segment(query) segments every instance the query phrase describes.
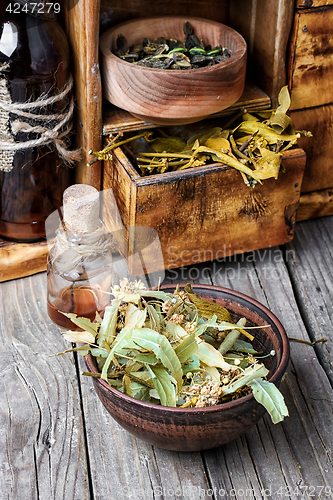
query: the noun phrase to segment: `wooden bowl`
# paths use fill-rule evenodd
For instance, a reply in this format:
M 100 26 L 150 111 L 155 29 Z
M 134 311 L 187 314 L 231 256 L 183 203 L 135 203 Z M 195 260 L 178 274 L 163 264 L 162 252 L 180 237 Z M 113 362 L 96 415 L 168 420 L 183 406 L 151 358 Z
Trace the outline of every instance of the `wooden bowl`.
M 103 83 L 103 90 L 105 98 L 118 107 L 124 109 L 142 120 L 160 124 L 183 124 L 195 122 L 230 106 L 240 98 L 244 89 L 246 66 L 246 43 L 242 36 L 232 29 L 220 23 L 205 19 L 177 16 L 173 17 L 156 17 L 129 21 L 113 27 L 102 34 L 100 42 Z M 130 46 L 135 43 L 141 43 L 144 37 L 152 40 L 160 36 L 184 40 L 183 25 L 186 20 L 194 27 L 194 33 L 207 44 L 213 47 L 220 45 L 229 49 L 231 58 L 210 67 L 186 70 L 168 70 L 147 68 L 123 61 L 112 53 L 116 46 L 117 35 L 124 34 Z
M 243 434 L 256 424 L 266 411 L 263 406 L 256 402 L 252 394 L 231 402 L 204 408 L 177 408 L 167 407 L 140 401 L 128 396 L 108 385 L 106 381 L 94 377 L 93 382 L 98 395 L 110 415 L 124 428 L 137 437 L 151 444 L 161 448 L 180 451 L 196 451 L 213 448 L 231 441 Z M 252 345 L 258 350 L 268 354 L 273 349 L 277 355 L 266 358 L 269 371 L 268 380 L 279 386 L 282 377 L 286 370 L 289 359 L 289 342 L 283 327 L 275 316 L 264 306 L 255 300 L 241 293 L 216 286 L 202 285 L 192 285 L 193 291 L 203 298 L 227 307 L 234 319 L 242 317 L 247 318 L 247 325 L 259 326 L 269 324 L 271 327 L 251 331 L 255 337 Z M 97 373 L 95 362 L 92 356 L 88 354 L 85 358 L 87 368 L 90 372 Z M 176 286 L 166 285 L 160 288 L 167 292 L 173 292 Z M 185 285 L 179 285 L 181 289 Z

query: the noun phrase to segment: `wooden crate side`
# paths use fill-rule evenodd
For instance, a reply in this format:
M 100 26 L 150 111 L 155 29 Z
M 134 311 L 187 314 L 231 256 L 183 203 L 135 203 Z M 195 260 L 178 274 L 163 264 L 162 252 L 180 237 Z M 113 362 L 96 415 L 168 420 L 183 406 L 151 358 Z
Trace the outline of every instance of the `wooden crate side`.
M 88 154 L 89 150 L 100 150 L 102 143 L 102 94 L 98 55 L 99 45 L 99 24 L 100 0 L 70 0 L 67 15 L 67 32 L 72 51 L 75 81 L 76 109 L 77 120 L 76 129 L 76 138 L 77 146 L 82 148 L 83 158 L 76 166 L 76 182 L 91 184 L 100 190 L 101 182 L 101 162 L 97 162 L 88 169 L 86 165 L 93 157 Z
M 265 0 L 265 3 L 258 0 L 232 0 L 230 3 L 230 25 L 242 34 L 247 42 L 248 46 L 248 64 L 247 68 L 249 77 L 256 83 L 271 97 L 273 107 L 277 106 L 277 100 L 278 94 L 282 86 L 286 84 L 287 79 L 285 63 L 287 47 L 288 41 L 293 19 L 293 2 L 289 0 Z
M 133 178 L 128 171 L 128 160 L 120 148 L 116 148 L 112 160 L 104 161 L 103 180 L 103 186 L 102 184 L 103 194 L 106 190 L 105 202 L 102 206 L 102 218 L 106 226 L 107 230 L 114 234 L 114 236 L 118 243 L 120 252 L 126 257 L 128 256 L 128 239 L 127 228 L 135 225 L 136 219 L 136 212 L 135 214 L 137 187 Z M 109 190 L 113 190 L 111 195 L 106 192 Z
M 333 78 L 333 7 L 329 6 L 310 10 L 300 10 L 295 13 L 293 28 L 289 50 L 288 71 L 288 82 L 291 95 L 291 110 L 300 109 L 328 104 L 333 102 L 332 78 Z
M 328 189 L 307 193 L 301 194 L 300 203 L 299 208 L 297 214 L 297 221 L 301 221 L 325 216 L 333 215 L 333 187 Z
M 327 105 L 318 107 L 289 112 L 295 129 L 310 130 L 314 136 L 310 138 L 302 137 L 298 142 L 299 147 L 305 150 L 307 158 L 301 193 L 305 193 L 329 188 L 333 186 L 333 105 Z
M 165 268 L 174 268 L 193 263 L 201 262 L 261 248 L 282 244 L 292 239 L 296 214 L 300 193 L 300 189 L 305 163 L 305 153 L 301 150 L 286 152 L 284 160 L 286 172 L 281 174 L 278 181 L 270 179 L 254 189 L 246 187 L 237 171 L 223 166 L 212 166 L 210 170 L 192 169 L 182 176 L 168 176 L 166 183 L 163 179 L 164 175 L 157 176 L 149 183 L 148 177 L 138 181 L 135 209 L 135 225 L 150 227 L 157 231 L 162 249 Z M 138 254 L 134 243 L 130 250 L 131 254 Z M 119 161 L 115 168 L 124 168 Z M 131 270 L 135 275 L 135 266 Z

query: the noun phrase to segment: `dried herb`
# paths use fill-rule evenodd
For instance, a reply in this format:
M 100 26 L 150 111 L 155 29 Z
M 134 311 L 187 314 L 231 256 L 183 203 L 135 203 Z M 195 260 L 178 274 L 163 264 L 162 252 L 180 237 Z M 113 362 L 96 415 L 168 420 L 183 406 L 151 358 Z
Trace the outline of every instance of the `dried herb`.
M 90 151 L 98 160 L 112 159 L 111 150 L 118 146 L 141 139 L 151 148 L 151 152 L 142 151 L 136 154 L 137 165 L 142 176 L 151 175 L 219 163 L 226 165 L 239 171 L 245 184 L 252 187 L 266 179 L 271 178 L 277 179 L 281 170 L 281 162 L 282 152 L 297 144 L 297 140 L 303 135 L 310 137 L 312 132 L 300 131 L 295 131 L 287 114 L 290 104 L 290 97 L 287 87 L 282 87 L 279 96 L 279 107 L 275 110 L 268 110 L 248 113 L 245 109 L 241 116 L 238 115 L 224 127 L 216 127 L 191 137 L 186 142 L 182 137 L 169 135 L 163 130 L 148 130 L 119 142 L 114 138 L 109 139 L 110 143 L 104 150 L 97 152 Z
M 119 285 L 112 288 L 113 300 L 111 306 L 107 307 L 103 319 L 98 318 L 95 322 L 69 314 L 72 321 L 85 331 L 64 333 L 65 338 L 71 342 L 84 342 L 83 346 L 66 351 L 76 350 L 84 355 L 90 352 L 96 359 L 100 372 L 99 376 L 121 391 L 135 398 L 166 406 L 193 407 L 211 406 L 242 397 L 253 390 L 254 396 L 267 409 L 276 424 L 289 414 L 282 397 L 275 385 L 266 381 L 268 370 L 255 356 L 259 355 L 250 343 L 239 339 L 240 333 L 246 333 L 245 319 L 241 317 L 235 325 L 228 310 L 198 297 L 189 284 L 181 291 L 177 286 L 173 293 L 148 290 L 139 282 L 130 283 L 124 278 Z
M 193 69 L 215 65 L 229 58 L 231 54 L 227 48 L 222 48 L 220 45 L 213 48 L 209 45 L 207 45 L 195 35 L 193 28 L 189 22 L 185 22 L 183 29 L 186 38 L 182 41 L 171 39 L 167 39 L 161 36 L 152 41 L 146 38 L 142 39 L 142 43 L 129 46 L 126 37 L 120 33 L 117 38 L 117 47 L 113 54 L 127 62 L 146 67 L 155 69 L 180 70 Z

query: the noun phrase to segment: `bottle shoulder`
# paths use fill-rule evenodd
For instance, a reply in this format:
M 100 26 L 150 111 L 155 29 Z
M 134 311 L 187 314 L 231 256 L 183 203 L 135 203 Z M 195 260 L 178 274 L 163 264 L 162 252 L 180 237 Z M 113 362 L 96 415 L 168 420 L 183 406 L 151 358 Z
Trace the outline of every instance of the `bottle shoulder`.
M 27 78 L 35 76 L 45 77 L 54 75 L 55 73 L 68 70 L 69 64 L 69 48 L 66 34 L 56 19 L 46 20 L 42 20 L 27 14 L 21 13 L 4 16 L 0 23 L 0 63 L 7 65 L 6 73 L 10 79 L 19 78 Z

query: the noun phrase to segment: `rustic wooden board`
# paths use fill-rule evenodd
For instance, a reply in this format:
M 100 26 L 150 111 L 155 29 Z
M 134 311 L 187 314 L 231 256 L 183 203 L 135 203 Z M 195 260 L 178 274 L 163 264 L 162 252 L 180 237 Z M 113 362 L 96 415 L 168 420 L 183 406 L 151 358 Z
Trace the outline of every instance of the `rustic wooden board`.
M 65 500 L 74 499 L 81 500 L 89 498 L 87 462 L 85 452 L 84 429 L 80 405 L 79 391 L 73 359 L 67 356 L 49 358 L 48 356 L 68 348 L 68 343 L 61 338 L 60 331 L 47 317 L 46 306 L 46 273 L 32 277 L 0 284 L 0 327 L 1 343 L 0 366 L 1 377 L 0 432 L 0 470 L 1 498 L 10 500 L 19 499 L 50 499 Z
M 328 334 L 328 330 L 333 321 L 333 304 L 331 299 L 333 280 L 332 264 L 333 250 L 333 217 L 325 217 L 314 221 L 308 221 L 298 224 L 295 233 L 295 240 L 287 244 L 287 249 L 293 257 L 287 263 L 301 313 L 312 341 L 325 337 L 329 340 L 325 343 L 317 345 L 316 352 L 332 384 L 333 384 L 333 342 Z
M 75 83 L 76 107 L 76 142 L 78 147 L 82 148 L 83 158 L 76 166 L 77 183 L 86 183 L 100 189 L 101 181 L 101 162 L 95 162 L 92 167 L 86 168 L 87 162 L 91 160 L 90 150 L 100 150 L 102 142 L 101 132 L 102 128 L 102 116 L 101 112 L 102 102 L 102 93 L 98 54 L 100 0 L 84 0 L 76 1 L 72 0 L 69 4 L 66 20 L 67 32 L 72 51 Z
M 333 104 L 289 112 L 293 124 L 296 130 L 304 130 L 311 131 L 313 137 L 301 137 L 298 141 L 298 145 L 307 153 L 307 161 L 303 179 L 301 192 L 304 193 L 331 188 L 333 184 L 332 151 L 333 151 Z
M 144 122 L 136 118 L 126 111 L 118 108 L 105 101 L 104 100 L 103 111 L 103 135 L 107 136 L 108 135 L 120 132 L 130 132 L 142 129 L 156 128 L 157 125 L 148 122 Z M 219 113 L 212 115 L 212 118 L 226 116 L 238 110 L 243 109 L 251 110 L 268 109 L 270 108 L 271 104 L 270 98 L 255 84 L 249 80 L 246 81 L 243 93 L 241 97 L 236 103 L 225 110 Z
M 328 6 L 315 9 L 296 11 L 291 36 L 289 48 L 288 79 L 291 96 L 291 109 L 301 109 L 311 107 L 324 105 L 332 102 L 332 98 L 333 56 L 333 6 Z
M 307 193 L 301 194 L 300 200 L 300 204 L 297 213 L 297 221 L 301 221 L 331 215 L 333 214 L 333 188 Z
M 46 264 L 48 251 L 47 242 L 29 243 L 22 243 L 22 244 L 4 241 L 0 239 L 0 282 L 31 275 L 46 270 Z
M 290 417 L 282 424 L 274 426 L 266 415 L 257 426 L 235 441 L 217 449 L 194 454 L 176 453 L 152 448 L 125 433 L 110 418 L 96 396 L 91 393 L 92 382 L 83 378 L 83 395 L 87 422 L 90 459 L 93 466 L 93 492 L 104 498 L 113 490 L 120 500 L 130 497 L 152 499 L 164 491 L 164 498 L 172 497 L 187 498 L 205 499 L 210 495 L 214 498 L 243 499 L 247 497 L 257 499 L 278 498 L 286 493 L 290 499 L 296 500 L 305 490 L 318 485 L 327 486 L 328 498 L 333 485 L 330 465 L 326 465 L 332 440 L 333 414 L 330 400 L 331 388 L 327 377 L 311 347 L 293 343 L 291 363 L 282 387 L 290 412 Z M 249 294 L 270 307 L 278 316 L 287 329 L 289 336 L 310 340 L 297 307 L 281 251 L 277 247 L 268 250 L 250 253 L 245 257 L 228 259 L 224 262 L 214 262 L 170 270 L 168 282 L 191 281 L 227 286 Z M 124 461 L 124 450 L 128 450 L 132 459 Z M 204 464 L 206 475 L 201 474 L 201 459 Z M 100 438 L 96 444 L 96 427 Z
M 278 94 L 282 86 L 286 84 L 287 79 L 285 63 L 286 50 L 293 18 L 293 2 L 286 0 L 265 0 L 265 3 L 258 0 L 230 0 L 230 26 L 243 35 L 248 45 L 248 76 L 256 83 L 271 97 L 274 108 L 277 104 L 277 100 Z
M 295 500 L 302 498 L 333 498 L 333 484 L 331 451 L 333 444 L 333 411 L 331 402 L 332 346 L 332 331 L 326 326 L 332 323 L 333 313 L 330 297 L 333 284 L 331 268 L 332 252 L 333 216 L 324 219 L 297 224 L 295 240 L 288 245 L 284 254 L 276 247 L 208 263 L 169 270 L 168 282 L 191 281 L 228 286 L 256 298 L 271 309 L 281 321 L 290 337 L 306 340 L 327 336 L 330 342 L 313 347 L 298 343 L 291 343 L 291 361 L 281 388 L 291 414 L 282 424 L 272 425 L 268 414 L 254 428 L 232 443 L 203 453 L 177 453 L 154 448 L 132 437 L 111 418 L 97 397 L 90 378 L 78 375 L 73 354 L 48 359 L 47 355 L 64 350 L 68 345 L 59 334 L 60 329 L 46 318 L 46 273 L 0 284 L 0 331 L 3 349 L 0 356 L 2 379 L 0 395 L 0 452 L 1 458 L 0 477 L 3 497 L 7 500 L 53 498 L 57 500 L 80 499 L 139 499 L 150 500 L 174 498 L 202 500 L 220 498 L 242 500 L 249 498 L 257 500 L 288 498 Z M 80 356 L 79 367 L 84 370 L 83 360 Z
M 305 163 L 305 153 L 299 149 L 287 151 L 282 158 L 286 173 L 281 173 L 278 180 L 268 179 L 253 189 L 246 186 L 237 171 L 220 165 L 214 165 L 145 177 L 141 177 L 129 162 L 123 152 L 119 148 L 113 151 L 113 160 L 105 164 L 103 180 L 103 189 L 112 188 L 115 196 L 124 226 L 141 226 L 153 228 L 157 231 L 162 249 L 165 269 L 197 262 L 201 262 L 233 254 L 284 243 L 292 239 L 297 207 L 299 202 L 300 190 Z M 131 264 L 131 273 L 141 275 L 141 261 L 134 258 Z M 139 255 L 136 241 L 128 243 L 130 255 Z M 161 261 L 156 261 L 156 270 L 161 270 Z

